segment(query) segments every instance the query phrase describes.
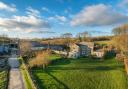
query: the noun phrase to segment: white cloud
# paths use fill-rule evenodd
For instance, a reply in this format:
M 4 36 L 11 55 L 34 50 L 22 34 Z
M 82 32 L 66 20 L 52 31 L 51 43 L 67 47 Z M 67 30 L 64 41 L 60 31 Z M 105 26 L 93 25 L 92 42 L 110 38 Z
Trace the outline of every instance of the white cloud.
M 0 10 L 5 10 L 11 12 L 15 12 L 17 10 L 15 6 L 16 5 L 8 5 L 2 2 L 0 2 Z
M 56 18 L 57 19 L 62 22 L 66 22 L 67 20 L 68 19 L 64 16 L 55 15 L 57 16 L 55 16 Z
M 28 33 L 36 33 L 41 34 L 44 33 L 42 34 L 48 33 L 46 34 L 51 33 L 52 33 L 52 34 L 56 32 L 45 30 L 38 31 L 36 30 L 28 30 Z
M 38 17 L 32 16 L 33 15 L 30 15 L 26 16 L 14 16 L 10 18 L 0 18 L 0 27 L 4 29 L 4 31 L 11 31 L 20 32 L 24 32 L 28 33 L 36 31 L 40 31 L 44 29 L 49 29 L 50 27 L 49 23 Z
M 46 7 L 42 7 L 41 9 L 43 12 L 41 13 L 47 13 L 51 15 L 55 15 L 57 13 L 55 11 L 51 10 Z
M 42 7 L 43 12 L 44 11 L 49 12 L 49 9 L 45 7 Z
M 72 9 L 73 8 L 69 7 L 65 9 L 64 12 L 66 14 L 71 14 L 72 10 Z
M 8 18 L 1 18 L 0 16 L 0 28 L 4 30 L 1 31 L 15 32 L 30 33 L 35 32 L 39 32 L 47 29 L 47 30 L 51 28 L 49 27 L 51 27 L 49 23 L 43 19 L 40 15 L 40 12 L 38 10 L 31 8 L 33 7 L 28 7 L 26 10 L 27 15 L 23 16 L 21 16 L 13 15 L 12 17 Z
M 68 19 L 64 16 L 54 15 L 56 16 L 50 17 L 47 19 L 53 21 L 57 22 L 61 22 L 62 23 L 67 22 Z
M 27 10 L 26 14 L 27 13 L 29 15 L 35 16 L 39 17 L 40 15 L 40 11 L 37 10 L 32 8 L 33 7 L 28 7 Z
M 120 7 L 124 7 L 128 6 L 128 0 L 121 0 L 121 2 L 117 5 Z
M 128 16 L 126 16 L 117 12 L 113 10 L 111 6 L 106 5 L 102 4 L 97 4 L 99 5 L 94 5 L 86 7 L 72 19 L 71 24 L 72 25 L 76 26 L 77 25 L 82 25 L 95 26 L 99 26 L 112 25 L 119 24 L 123 23 L 128 22 Z

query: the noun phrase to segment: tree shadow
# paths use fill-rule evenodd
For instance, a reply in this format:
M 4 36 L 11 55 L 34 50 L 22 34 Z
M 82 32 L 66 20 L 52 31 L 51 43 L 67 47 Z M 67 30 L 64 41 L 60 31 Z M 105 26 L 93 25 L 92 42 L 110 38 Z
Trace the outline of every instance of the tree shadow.
M 37 75 L 33 73 L 33 76 L 35 77 L 33 77 L 37 87 L 38 87 L 38 89 L 42 88 L 45 89 L 47 88 L 43 85 L 44 83 L 42 80 L 44 79 L 40 79 Z
M 57 89 L 69 89 L 67 85 L 62 82 L 50 73 L 51 71 L 47 71 L 47 70 L 43 71 L 42 70 L 35 70 L 36 71 L 36 73 L 45 73 L 52 78 L 54 80 L 59 84 L 59 86 L 56 86 Z M 34 80 L 37 80 L 35 82 L 37 84 L 37 86 L 39 89 L 50 89 L 44 85 L 43 79 L 39 78 L 36 74 L 33 73 L 33 76 L 34 76 Z M 62 85 L 63 86 L 63 88 L 60 88 L 60 85 Z M 50 86 L 52 87 L 51 85 L 56 85 L 56 84 L 50 84 Z M 33 71 L 34 72 L 34 71 Z M 52 71 L 53 72 L 53 71 Z
M 50 76 L 56 81 L 60 84 L 64 86 L 64 89 L 69 89 L 67 85 L 62 82 L 54 76 L 49 72 L 45 72 Z
M 66 65 L 71 63 L 70 60 L 66 59 L 59 58 L 61 59 L 53 60 L 51 63 L 51 65 Z
M 79 70 L 92 71 L 92 72 L 95 71 L 106 71 L 115 70 L 122 67 L 122 65 L 117 65 L 119 66 L 115 65 L 113 66 L 93 66 L 79 67 L 53 67 L 53 66 L 48 68 L 47 71 L 48 72 L 55 72 L 59 70 L 62 71 L 72 71 Z

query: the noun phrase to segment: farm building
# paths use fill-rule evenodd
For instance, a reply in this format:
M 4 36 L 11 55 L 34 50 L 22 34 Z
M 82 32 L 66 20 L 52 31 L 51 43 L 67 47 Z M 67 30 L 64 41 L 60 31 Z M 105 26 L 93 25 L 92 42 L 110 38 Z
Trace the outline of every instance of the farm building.
M 93 51 L 95 52 L 93 53 L 95 57 L 99 58 L 103 58 L 105 54 L 106 53 L 102 50 L 95 50 L 97 51 Z
M 76 44 L 71 44 L 69 45 L 70 49 L 69 56 L 67 57 L 72 58 L 76 58 L 80 57 L 80 47 Z
M 59 45 L 49 44 L 45 44 L 33 41 L 31 42 L 32 46 L 32 50 L 38 50 L 49 49 L 53 50 L 62 51 L 64 50 L 64 46 L 63 45 Z
M 69 47 L 70 47 L 69 57 L 72 58 L 77 58 L 83 56 L 88 56 L 92 55 L 94 46 L 94 43 L 92 42 L 81 42 L 79 43 L 70 45 Z
M 80 54 L 80 56 L 88 56 L 92 54 L 93 52 L 94 47 L 94 43 L 92 42 L 81 42 L 76 45 L 78 45 L 80 49 L 79 48 Z

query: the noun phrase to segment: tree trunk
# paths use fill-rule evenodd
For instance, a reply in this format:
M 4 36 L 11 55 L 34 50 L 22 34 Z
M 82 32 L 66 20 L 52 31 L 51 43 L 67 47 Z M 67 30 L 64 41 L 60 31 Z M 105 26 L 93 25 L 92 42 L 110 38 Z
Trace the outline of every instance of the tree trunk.
M 125 70 L 127 75 L 128 75 L 128 59 L 124 59 Z
M 69 51 L 67 51 L 66 59 L 67 57 L 68 59 L 69 53 Z
M 45 69 L 45 64 L 43 64 L 43 69 Z

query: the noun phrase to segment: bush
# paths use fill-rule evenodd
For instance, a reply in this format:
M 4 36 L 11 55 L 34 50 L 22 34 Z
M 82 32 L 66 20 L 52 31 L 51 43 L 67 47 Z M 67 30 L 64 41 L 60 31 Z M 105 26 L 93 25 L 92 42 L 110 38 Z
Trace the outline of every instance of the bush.
M 110 59 L 115 57 L 116 55 L 116 53 L 112 51 L 105 51 L 104 58 L 105 59 Z

